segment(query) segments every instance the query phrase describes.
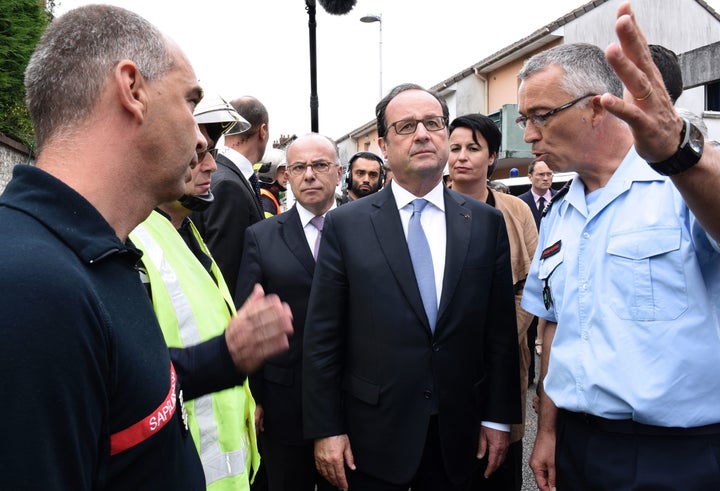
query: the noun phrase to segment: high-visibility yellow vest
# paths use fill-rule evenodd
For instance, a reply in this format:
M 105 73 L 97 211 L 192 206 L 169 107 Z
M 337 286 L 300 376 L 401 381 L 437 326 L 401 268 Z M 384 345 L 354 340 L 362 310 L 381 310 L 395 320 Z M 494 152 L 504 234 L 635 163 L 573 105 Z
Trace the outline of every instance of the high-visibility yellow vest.
M 275 207 L 275 213 L 267 212 L 269 211 L 264 211 L 265 218 L 271 217 L 281 213 L 282 211 L 281 206 L 278 200 L 271 191 L 265 188 L 260 188 L 261 197 L 269 198 L 273 203 Z
M 154 210 L 151 215 L 130 234 L 131 241 L 143 252 L 142 260 L 150 283 L 153 305 L 168 346 L 181 348 L 197 344 L 222 334 L 236 309 L 226 284 L 216 264 L 212 261 L 212 270 L 217 283 L 194 255 L 170 221 Z M 260 462 L 255 433 L 254 419 L 255 403 L 246 380 L 243 385 L 210 394 L 185 402 L 190 430 L 202 461 L 208 491 L 247 490 Z M 196 228 L 191 224 L 192 231 L 205 253 L 210 255 Z

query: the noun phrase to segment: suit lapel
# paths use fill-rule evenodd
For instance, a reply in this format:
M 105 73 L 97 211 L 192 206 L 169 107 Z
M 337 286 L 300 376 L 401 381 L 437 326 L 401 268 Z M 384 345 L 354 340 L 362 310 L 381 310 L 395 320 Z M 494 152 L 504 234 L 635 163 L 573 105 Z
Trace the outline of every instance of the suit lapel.
M 451 192 L 445 189 L 444 194 L 447 237 L 445 267 L 443 282 L 443 289 L 440 299 L 437 324 L 439 328 L 446 310 L 453 296 L 465 263 L 469 248 L 473 217 L 470 210 L 463 206 L 465 201 L 461 194 Z
M 283 239 L 292 253 L 308 272 L 311 276 L 314 274 L 315 262 L 309 247 L 300 219 L 296 206 L 294 206 L 290 211 L 277 216 L 281 226 L 281 232 Z
M 249 198 L 251 198 L 260 217 L 263 218 L 265 217 L 264 211 L 259 201 L 251 184 L 244 176 L 235 163 L 225 156 L 219 153 L 216 159 L 216 163 L 225 167 L 233 173 L 237 178 L 243 184 Z
M 399 213 L 396 202 L 390 188 L 385 188 L 372 197 L 363 198 L 375 200 L 373 205 L 376 209 L 369 215 L 379 244 L 386 258 L 390 268 L 397 280 L 401 290 L 425 327 L 430 333 L 430 328 L 417 284 Z

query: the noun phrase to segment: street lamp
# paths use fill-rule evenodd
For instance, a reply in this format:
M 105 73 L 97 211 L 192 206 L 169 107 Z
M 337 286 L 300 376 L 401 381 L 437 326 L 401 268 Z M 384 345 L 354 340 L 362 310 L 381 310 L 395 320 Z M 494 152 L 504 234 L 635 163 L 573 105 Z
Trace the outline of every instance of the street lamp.
M 315 0 L 305 0 L 306 4 L 306 8 L 309 18 L 308 24 L 309 34 L 310 62 L 311 95 L 310 96 L 311 126 L 311 132 L 319 132 L 318 110 L 319 104 L 317 90 L 317 68 L 316 45 L 316 4 Z
M 360 22 L 367 23 L 379 22 L 379 99 L 382 99 L 383 95 L 382 84 L 382 15 L 373 15 L 369 14 L 360 18 Z

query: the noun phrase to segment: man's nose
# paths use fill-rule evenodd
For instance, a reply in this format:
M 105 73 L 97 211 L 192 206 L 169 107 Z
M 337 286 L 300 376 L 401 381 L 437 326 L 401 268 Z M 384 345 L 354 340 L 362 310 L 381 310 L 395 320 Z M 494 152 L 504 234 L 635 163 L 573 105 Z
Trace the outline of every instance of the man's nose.
M 415 139 L 422 140 L 427 140 L 429 137 L 429 132 L 422 121 L 418 121 L 414 135 Z
M 532 142 L 540 140 L 541 136 L 536 125 L 532 121 L 532 120 L 528 118 L 524 132 L 524 141 L 528 143 L 532 143 Z

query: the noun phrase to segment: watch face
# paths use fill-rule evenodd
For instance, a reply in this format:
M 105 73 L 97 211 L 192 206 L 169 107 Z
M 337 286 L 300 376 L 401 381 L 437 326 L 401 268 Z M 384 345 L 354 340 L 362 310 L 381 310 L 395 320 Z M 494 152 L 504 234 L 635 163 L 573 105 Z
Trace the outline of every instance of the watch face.
M 697 154 L 701 154 L 704 144 L 704 139 L 702 133 L 694 124 L 689 124 L 690 132 L 688 144 L 693 151 Z

